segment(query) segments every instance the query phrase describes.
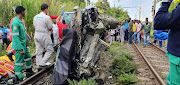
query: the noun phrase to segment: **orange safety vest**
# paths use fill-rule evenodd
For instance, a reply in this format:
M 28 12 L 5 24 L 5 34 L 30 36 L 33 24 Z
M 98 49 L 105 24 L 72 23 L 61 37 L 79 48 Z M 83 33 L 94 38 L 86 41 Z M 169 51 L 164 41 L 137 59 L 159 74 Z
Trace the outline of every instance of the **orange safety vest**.
M 14 73 L 14 71 L 15 65 L 11 62 L 9 62 L 5 60 L 0 60 L 0 75 L 3 77 L 8 77 L 8 74 L 13 73 Z

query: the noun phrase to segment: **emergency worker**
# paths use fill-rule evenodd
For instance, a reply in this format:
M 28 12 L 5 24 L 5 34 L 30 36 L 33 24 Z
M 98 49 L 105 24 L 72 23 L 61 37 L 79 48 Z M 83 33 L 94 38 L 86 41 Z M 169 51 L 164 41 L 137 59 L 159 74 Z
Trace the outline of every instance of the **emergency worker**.
M 167 51 L 166 55 L 169 57 L 170 65 L 170 69 L 169 73 L 167 77 L 167 85 L 180 85 L 180 37 L 179 39 L 180 33 L 180 4 L 177 5 L 176 9 L 174 9 L 170 14 L 168 11 L 169 7 L 173 0 L 162 0 L 162 5 L 159 9 L 155 17 L 154 22 L 154 29 L 157 30 L 164 30 L 168 29 L 169 30 L 168 39 Z M 164 37 L 166 37 L 165 35 Z
M 13 42 L 12 47 L 15 51 L 15 59 L 16 57 L 15 64 L 15 74 L 17 78 L 17 81 L 22 81 L 24 77 L 23 76 L 22 70 L 23 68 L 23 64 L 25 60 L 26 70 L 26 77 L 30 77 L 31 75 L 35 74 L 32 70 L 31 56 L 28 50 L 26 43 L 26 31 L 24 23 L 21 21 L 25 16 L 25 8 L 21 6 L 17 6 L 15 10 L 15 11 L 17 15 L 13 21 L 11 25 L 13 38 Z
M 51 18 L 48 16 L 48 12 L 49 8 L 47 4 L 42 4 L 41 7 L 41 13 L 40 13 L 34 17 L 33 22 L 34 28 L 35 26 L 35 33 L 34 38 L 36 46 L 36 61 L 37 69 L 40 70 L 43 68 L 44 68 L 50 65 L 50 63 L 48 63 L 48 60 L 53 52 L 54 52 L 52 41 L 50 35 L 50 30 L 51 32 L 53 27 Z M 43 52 L 46 51 L 44 55 L 43 57 Z

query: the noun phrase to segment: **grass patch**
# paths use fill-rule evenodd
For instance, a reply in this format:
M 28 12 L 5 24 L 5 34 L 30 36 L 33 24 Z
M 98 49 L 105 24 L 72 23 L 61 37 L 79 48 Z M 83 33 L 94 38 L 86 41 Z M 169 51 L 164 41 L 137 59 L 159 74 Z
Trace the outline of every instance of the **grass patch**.
M 133 73 L 137 71 L 137 67 L 135 63 L 131 62 L 124 54 L 126 53 L 122 53 L 116 57 L 112 63 L 112 65 L 110 67 L 111 71 L 110 71 L 113 75 L 118 76 L 119 76 L 124 73 Z
M 136 82 L 138 82 L 138 78 L 137 80 L 135 73 L 130 74 L 132 73 L 127 74 L 129 73 L 123 73 L 122 75 L 118 77 L 118 82 L 123 85 L 127 85 L 132 84 Z
M 138 82 L 138 80 L 136 76 L 137 70 L 137 65 L 133 62 L 132 61 L 133 56 L 131 55 L 129 54 L 131 53 L 121 52 L 120 49 L 126 49 L 125 46 L 121 45 L 121 43 L 117 42 L 113 42 L 111 45 L 110 49 L 108 49 L 106 53 L 115 57 L 111 64 L 109 68 L 110 68 L 110 72 L 115 78 L 120 85 L 126 85 L 133 84 L 137 82 Z
M 80 81 L 79 82 L 75 80 L 71 81 L 72 80 L 68 79 L 69 85 L 98 85 L 94 79 L 87 79 L 89 80 L 84 79 Z
M 112 65 L 110 67 L 110 72 L 114 75 L 112 76 L 116 76 L 117 78 L 118 83 L 123 85 L 127 85 L 135 83 L 139 80 L 137 79 L 135 74 L 137 73 L 137 66 L 134 62 L 130 61 L 132 60 L 132 56 L 128 53 L 123 52 L 118 55 L 117 56 L 112 63 Z
M 33 41 L 29 41 L 27 44 L 30 49 L 30 54 L 32 55 L 35 51 L 36 53 L 36 49 L 35 42 Z
M 110 49 L 107 50 L 106 53 L 113 56 L 117 55 L 119 50 L 121 46 L 121 43 L 117 42 L 112 42 L 111 47 L 110 45 Z
M 7 54 L 6 48 L 5 50 L 6 45 L 4 46 L 4 50 L 2 50 L 2 44 L 0 44 L 0 56 L 3 56 Z

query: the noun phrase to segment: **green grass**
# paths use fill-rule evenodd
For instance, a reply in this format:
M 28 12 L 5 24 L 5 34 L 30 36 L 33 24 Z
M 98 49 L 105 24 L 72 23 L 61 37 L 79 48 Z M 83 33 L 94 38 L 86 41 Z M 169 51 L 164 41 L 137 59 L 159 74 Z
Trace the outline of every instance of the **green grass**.
M 137 65 L 133 62 L 132 61 L 133 56 L 126 52 L 123 52 L 122 49 L 126 49 L 127 48 L 123 45 L 120 44 L 122 43 L 117 42 L 113 42 L 111 45 L 110 49 L 109 49 L 105 52 L 110 55 L 115 57 L 111 64 L 109 68 L 110 68 L 110 71 L 109 71 L 115 78 L 120 85 L 127 85 L 132 84 L 138 82 L 138 80 L 136 76 L 137 70 Z
M 113 56 L 117 55 L 119 50 L 120 50 L 121 45 L 122 47 L 121 43 L 117 42 L 112 42 L 111 47 L 110 45 L 110 49 L 107 50 L 106 53 Z
M 80 81 L 79 82 L 74 80 L 72 81 L 68 79 L 69 85 L 98 85 L 94 79 L 87 79 L 89 80 L 84 79 Z
M 2 44 L 0 44 L 0 56 L 3 56 L 7 54 L 7 53 L 6 49 L 2 50 Z M 4 45 L 4 47 L 5 47 L 5 46 Z
M 123 73 L 122 75 L 118 77 L 118 83 L 122 84 L 120 85 L 124 85 L 135 84 L 133 83 L 138 82 L 138 80 L 135 74 L 136 73 L 128 73 L 130 74 L 126 73 Z

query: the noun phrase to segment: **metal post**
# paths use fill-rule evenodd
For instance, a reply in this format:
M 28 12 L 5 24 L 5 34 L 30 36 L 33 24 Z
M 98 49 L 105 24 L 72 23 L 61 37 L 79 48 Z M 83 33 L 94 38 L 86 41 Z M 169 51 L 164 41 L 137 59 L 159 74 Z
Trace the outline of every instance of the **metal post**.
M 88 4 L 87 0 L 86 1 L 86 6 L 87 8 Z
M 139 21 L 141 17 L 141 0 L 140 0 L 140 4 L 139 15 Z
M 156 10 L 156 2 L 158 1 L 154 0 L 154 4 L 153 15 L 153 20 L 152 18 L 153 22 L 152 20 L 152 27 L 154 23 L 155 14 Z

